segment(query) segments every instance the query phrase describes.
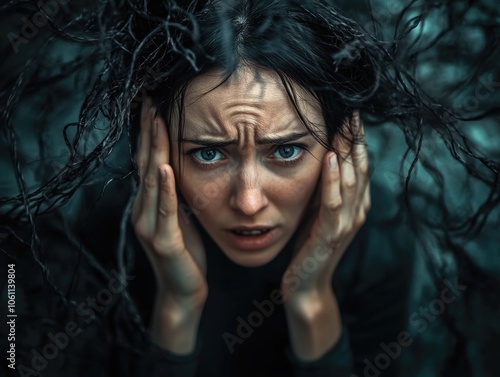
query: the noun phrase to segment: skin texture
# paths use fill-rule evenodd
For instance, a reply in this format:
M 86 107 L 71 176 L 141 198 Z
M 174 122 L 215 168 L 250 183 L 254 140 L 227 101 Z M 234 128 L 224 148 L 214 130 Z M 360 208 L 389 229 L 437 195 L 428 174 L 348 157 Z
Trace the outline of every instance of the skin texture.
M 252 267 L 266 264 L 280 252 L 294 233 L 313 195 L 321 173 L 321 162 L 326 151 L 310 134 L 300 120 L 278 76 L 273 72 L 260 71 L 258 82 L 254 68 L 242 67 L 225 83 L 219 86 L 221 79 L 220 73 L 200 76 L 189 85 L 186 94 L 184 138 L 220 141 L 234 140 L 235 144 L 219 149 L 206 148 L 205 152 L 212 153 L 213 159 L 208 161 L 205 154 L 188 155 L 190 151 L 205 147 L 192 142 L 180 143 L 182 160 L 178 160 L 178 142 L 172 142 L 172 159 L 175 175 L 179 177 L 182 162 L 182 179 L 179 183 L 180 190 L 191 207 L 197 209 L 197 218 L 228 258 L 239 265 Z M 276 227 L 276 242 L 262 250 L 239 250 L 229 241 L 227 229 L 237 226 L 252 226 L 257 225 Z M 299 98 L 299 106 L 310 122 L 318 125 L 319 131 L 326 132 L 323 118 L 319 107 L 310 94 L 296 88 Z M 257 144 L 260 139 L 287 136 L 294 133 L 307 135 L 293 142 L 303 144 L 304 148 L 280 149 L 274 144 Z M 177 135 L 176 126 L 169 135 Z M 174 119 L 173 125 L 178 125 L 178 120 Z
M 196 228 L 177 198 L 178 187 L 201 223 L 227 256 L 236 263 L 251 267 L 267 263 L 277 255 L 295 231 L 299 231 L 295 253 L 282 278 L 281 287 L 291 346 L 297 358 L 306 361 L 317 360 L 339 341 L 342 327 L 337 301 L 331 286 L 333 274 L 344 252 L 364 222 L 370 206 L 368 163 L 363 127 L 357 111 L 343 125 L 361 141 L 352 146 L 341 140 L 331 140 L 331 146 L 336 152 L 327 151 L 309 135 L 292 143 L 303 143 L 308 152 L 278 153 L 277 145 L 257 143 L 266 136 L 304 131 L 275 73 L 243 65 L 227 83 L 220 86 L 221 76 L 216 72 L 200 76 L 190 83 L 186 95 L 186 127 L 183 139 L 211 136 L 226 140 L 234 139 L 235 143 L 210 154 L 189 153 L 203 147 L 172 139 L 169 135 L 177 135 L 175 124 L 167 125 L 147 100 L 143 105 L 140 138 L 137 159 L 141 183 L 133 206 L 131 220 L 135 231 L 152 265 L 158 287 L 151 329 L 153 337 L 159 345 L 177 354 L 189 354 L 194 350 L 197 331 L 208 293 L 205 250 Z M 226 227 L 255 224 L 276 226 L 278 236 L 268 248 L 250 252 L 231 247 L 224 236 Z M 305 117 L 316 126 L 315 132 L 324 132 L 324 123 L 317 103 L 300 87 L 293 87 L 298 104 Z M 193 156 L 214 164 L 204 170 Z M 304 157 L 294 165 L 284 165 L 283 160 L 299 157 Z M 177 159 L 179 145 L 182 158 Z M 260 80 L 255 80 L 256 71 Z

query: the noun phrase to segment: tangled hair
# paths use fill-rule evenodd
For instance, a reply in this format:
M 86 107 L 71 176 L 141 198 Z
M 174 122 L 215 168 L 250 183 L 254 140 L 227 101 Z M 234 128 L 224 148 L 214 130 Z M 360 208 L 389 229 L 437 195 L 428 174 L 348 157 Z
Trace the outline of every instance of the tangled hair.
M 401 204 L 393 222 L 407 219 L 419 240 L 436 239 L 439 251 L 424 241 L 421 247 L 438 290 L 450 272 L 445 256 L 453 257 L 459 279 L 491 305 L 500 292 L 500 278 L 477 264 L 464 245 L 474 240 L 488 227 L 500 201 L 498 150 L 485 150 L 477 143 L 475 134 L 499 119 L 498 94 L 492 93 L 478 107 L 456 106 L 473 93 L 479 78 L 498 78 L 498 68 L 500 31 L 497 20 L 500 15 L 493 2 L 473 0 L 452 0 L 443 2 L 408 1 L 393 14 L 391 26 L 381 21 L 370 7 L 354 21 L 326 0 L 274 0 L 180 1 L 100 0 L 87 8 L 77 2 L 66 3 L 63 10 L 53 16 L 39 4 L 35 6 L 21 0 L 10 0 L 0 10 L 44 14 L 48 20 L 35 51 L 22 68 L 15 68 L 13 63 L 2 81 L 1 96 L 2 139 L 11 157 L 18 189 L 11 195 L 0 199 L 0 231 L 5 234 L 2 250 L 13 259 L 16 245 L 29 247 L 46 280 L 69 306 L 74 305 L 69 288 L 65 292 L 55 283 L 43 251 L 37 220 L 67 204 L 83 187 L 99 185 L 101 192 L 92 208 L 96 206 L 109 185 L 115 181 L 132 182 L 133 189 L 123 212 L 115 262 L 123 275 L 129 272 L 134 260 L 125 246 L 127 222 L 139 181 L 134 159 L 141 100 L 149 96 L 170 125 L 174 109 L 183 114 L 184 93 L 191 80 L 200 74 L 218 69 L 224 71 L 226 80 L 243 64 L 274 71 L 278 74 L 299 115 L 292 82 L 306 89 L 320 102 L 328 133 L 322 136 L 302 117 L 303 123 L 323 146 L 331 150 L 329 140 L 340 136 L 353 143 L 362 142 L 340 125 L 352 117 L 353 109 L 359 109 L 368 128 L 377 127 L 383 132 L 388 124 L 402 131 L 407 149 L 401 159 L 402 189 L 394 201 Z M 41 163 L 41 178 L 28 183 L 24 173 L 26 164 L 15 123 L 23 101 L 32 98 L 42 88 L 57 94 L 37 100 L 41 115 L 30 132 L 36 132 L 40 149 L 38 157 L 43 163 L 49 143 L 43 136 L 50 128 L 47 112 L 58 107 L 53 98 L 63 98 L 72 93 L 63 88 L 74 78 L 74 88 L 86 93 L 77 121 L 64 125 L 64 140 L 69 156 L 54 175 L 50 167 Z M 118 304 L 127 309 L 116 323 L 116 332 L 139 330 L 144 337 L 148 335 L 126 290 Z M 450 202 L 449 188 L 457 174 L 466 177 L 464 187 L 476 195 L 465 210 L 458 213 Z M 444 314 L 446 325 L 456 337 L 456 358 L 465 352 L 465 331 L 456 314 L 447 308 Z M 430 143 L 448 151 L 456 165 L 444 172 L 437 152 L 426 147 Z M 3 57 L 26 47 L 20 36 L 12 35 Z M 80 246 L 80 253 L 88 259 L 93 273 L 104 273 L 102 263 Z M 64 61 L 54 64 L 51 50 L 77 46 L 65 56 Z M 115 149 L 120 151 L 120 164 L 109 163 Z M 433 190 L 423 189 L 418 180 L 426 179 Z M 458 72 L 446 79 L 445 70 Z M 179 120 L 179 137 L 183 126 L 181 116 Z

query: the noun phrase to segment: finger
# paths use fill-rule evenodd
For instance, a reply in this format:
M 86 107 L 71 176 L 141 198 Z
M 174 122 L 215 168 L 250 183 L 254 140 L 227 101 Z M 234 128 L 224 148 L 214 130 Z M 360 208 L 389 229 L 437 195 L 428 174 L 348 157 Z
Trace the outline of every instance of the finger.
M 151 128 L 151 142 L 149 154 L 148 169 L 148 173 L 150 173 L 158 178 L 158 169 L 160 164 L 169 163 L 169 151 L 170 149 L 167 128 L 163 119 L 160 115 L 156 116 L 154 108 L 151 117 L 152 120 L 150 124 Z
M 176 250 L 180 250 L 184 249 L 178 219 L 178 201 L 176 191 L 175 180 L 173 171 L 170 165 L 166 164 L 162 164 L 159 169 L 160 183 L 158 207 L 157 208 L 156 237 L 163 242 L 162 249 Z
M 346 158 L 339 164 L 340 174 L 340 183 L 342 199 L 345 205 L 350 206 L 354 204 L 353 202 L 355 198 L 358 191 L 358 183 L 354 166 L 353 159 L 353 153 L 349 152 Z
M 363 226 L 366 220 L 368 211 L 369 211 L 370 207 L 370 190 L 369 185 L 368 183 L 363 191 L 359 206 L 356 207 L 356 212 L 357 216 L 354 223 L 354 229 L 358 229 Z
M 141 113 L 141 119 L 140 130 L 136 160 L 137 165 L 141 182 L 139 188 L 132 210 L 132 221 L 135 222 L 140 214 L 140 209 L 142 206 L 142 189 L 143 185 L 142 182 L 145 174 L 148 161 L 151 139 L 150 135 L 151 131 L 151 117 L 153 113 L 153 110 L 151 106 L 152 102 L 150 98 L 146 97 L 142 104 Z
M 359 183 L 357 179 L 353 160 L 354 148 L 352 141 L 355 134 L 354 113 L 351 121 L 347 120 L 343 123 L 345 137 L 341 136 L 335 140 L 336 146 L 342 157 L 339 163 L 340 194 L 342 205 L 337 214 L 337 226 L 339 232 L 346 226 L 349 226 L 356 217 L 360 207 L 361 200 L 357 195 L 361 189 L 359 187 Z
M 370 186 L 369 181 L 366 186 L 365 193 L 364 191 L 363 203 L 362 208 L 367 212 L 370 210 L 371 206 L 371 199 Z
M 341 173 L 337 154 L 333 152 L 328 152 L 323 162 L 323 169 L 321 179 L 321 203 L 317 225 L 313 230 L 312 246 L 307 249 L 312 250 L 321 255 L 322 265 L 318 270 L 309 277 L 312 281 L 316 280 L 321 285 L 323 280 L 327 279 L 342 253 L 338 253 L 341 240 L 340 235 L 340 216 L 344 204 L 341 192 Z M 308 283 L 303 282 L 302 286 Z
M 162 150 L 162 157 L 161 157 L 164 161 L 165 162 L 169 164 L 170 162 L 170 143 L 167 125 L 166 124 L 164 120 L 161 116 L 157 117 L 158 128 L 159 142 L 161 142 Z
M 151 142 L 149 148 L 149 156 L 146 171 L 142 181 L 142 205 L 141 209 L 151 220 L 150 224 L 154 229 L 156 222 L 157 207 L 158 205 L 159 185 L 160 179 L 159 174 L 159 170 L 160 165 L 165 164 L 168 160 L 169 147 L 166 132 L 166 128 L 160 116 L 152 118 L 151 116 L 150 129 L 151 127 L 150 138 Z
M 353 150 L 353 157 L 352 159 L 355 166 L 356 172 L 359 176 L 367 175 L 369 166 L 368 161 L 368 156 L 365 136 L 364 127 L 359 115 L 359 110 L 354 113 L 353 125 L 355 137 L 355 142 Z
M 338 215 L 343 205 L 343 198 L 341 192 L 341 174 L 337 155 L 334 152 L 326 153 L 327 158 L 325 158 L 322 175 L 321 200 L 321 208 L 320 210 L 321 216 L 320 220 L 322 225 L 322 230 L 327 234 L 337 229 L 339 217 Z
M 355 174 L 358 182 L 358 190 L 359 199 L 362 200 L 367 185 L 369 181 L 369 162 L 367 148 L 366 144 L 365 139 L 364 127 L 359 115 L 359 111 L 355 111 L 354 116 L 354 132 L 356 136 L 356 142 L 354 146 L 353 154 L 352 159 L 354 167 Z
M 352 138 L 354 134 L 352 125 L 350 121 L 346 119 L 343 124 L 343 132 L 334 140 L 333 145 L 334 149 L 338 151 L 338 159 L 341 176 L 341 190 L 343 198 L 349 202 L 353 194 L 356 183 L 356 179 L 352 156 L 353 148 Z
M 201 255 L 194 256 L 186 250 L 182 232 L 179 225 L 178 206 L 174 173 L 170 165 L 164 164 L 159 167 L 160 184 L 158 212 L 157 218 L 156 231 L 153 241 L 154 250 L 160 255 L 168 258 L 167 263 L 160 263 L 163 267 L 162 275 L 167 277 L 169 281 L 168 289 L 178 293 L 180 297 L 199 293 L 200 281 L 200 270 L 204 271 L 204 262 Z

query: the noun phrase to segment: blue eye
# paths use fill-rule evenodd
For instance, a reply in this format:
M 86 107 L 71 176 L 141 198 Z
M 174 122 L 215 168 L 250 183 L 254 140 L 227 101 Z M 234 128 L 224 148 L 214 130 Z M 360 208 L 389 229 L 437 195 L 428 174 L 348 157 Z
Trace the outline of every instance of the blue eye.
M 295 145 L 282 145 L 277 147 L 273 155 L 281 159 L 288 160 L 292 160 L 296 159 L 303 149 L 299 146 Z
M 195 157 L 199 160 L 204 163 L 210 163 L 219 160 L 222 155 L 217 149 L 213 148 L 203 148 L 197 150 L 193 152 L 193 156 Z

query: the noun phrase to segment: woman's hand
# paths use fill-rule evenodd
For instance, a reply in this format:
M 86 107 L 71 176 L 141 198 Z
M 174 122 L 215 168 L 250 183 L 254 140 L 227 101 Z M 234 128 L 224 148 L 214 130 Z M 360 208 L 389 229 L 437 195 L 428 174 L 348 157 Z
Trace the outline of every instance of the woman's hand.
M 153 334 L 161 345 L 176 353 L 188 353 L 193 349 L 196 336 L 196 331 L 208 291 L 206 279 L 206 262 L 205 251 L 199 235 L 193 223 L 186 224 L 179 209 L 174 175 L 172 168 L 169 164 L 170 149 L 167 128 L 162 118 L 155 115 L 155 108 L 151 107 L 150 101 L 144 101 L 141 116 L 141 129 L 139 147 L 137 155 L 137 162 L 141 179 L 139 191 L 133 206 L 131 219 L 136 234 L 147 255 L 155 274 L 158 290 L 152 328 Z
M 336 298 L 332 290 L 331 284 L 333 273 L 345 251 L 357 232 L 364 223 L 370 204 L 368 165 L 368 157 L 364 140 L 364 131 L 357 110 L 351 122 L 356 139 L 362 139 L 352 147 L 345 142 L 336 142 L 335 148 L 343 157 L 339 160 L 334 152 L 329 152 L 325 155 L 319 188 L 319 207 L 298 236 L 298 248 L 282 279 L 281 288 L 283 292 L 292 348 L 300 359 L 311 360 L 319 358 L 336 343 L 341 335 L 341 320 Z
M 337 141 L 334 147 L 343 156 L 339 159 L 333 151 L 325 154 L 321 176 L 318 208 L 307 222 L 298 237 L 299 246 L 282 280 L 282 288 L 285 293 L 291 294 L 324 289 L 330 286 L 333 273 L 340 259 L 357 232 L 364 223 L 370 206 L 370 199 L 368 169 L 368 157 L 366 147 L 364 143 L 364 132 L 358 111 L 355 110 L 351 124 L 359 142 L 352 147 L 344 141 Z

